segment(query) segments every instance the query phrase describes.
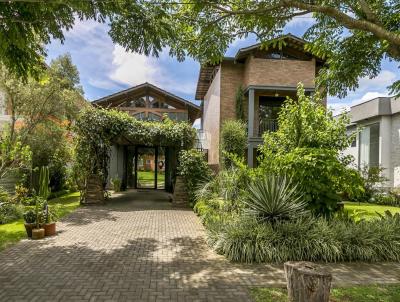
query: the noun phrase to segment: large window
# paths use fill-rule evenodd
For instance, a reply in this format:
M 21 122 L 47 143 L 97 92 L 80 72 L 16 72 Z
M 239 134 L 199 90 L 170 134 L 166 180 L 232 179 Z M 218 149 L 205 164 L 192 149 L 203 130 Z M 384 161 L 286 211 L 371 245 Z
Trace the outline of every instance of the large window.
M 359 135 L 359 142 L 360 140 L 359 149 L 359 167 L 368 166 L 373 167 L 379 166 L 379 132 L 380 130 L 379 123 L 365 126 L 362 130 Z
M 282 105 L 285 100 L 285 97 L 281 97 L 259 96 L 259 135 L 266 131 L 277 131 L 278 127 L 278 118 Z

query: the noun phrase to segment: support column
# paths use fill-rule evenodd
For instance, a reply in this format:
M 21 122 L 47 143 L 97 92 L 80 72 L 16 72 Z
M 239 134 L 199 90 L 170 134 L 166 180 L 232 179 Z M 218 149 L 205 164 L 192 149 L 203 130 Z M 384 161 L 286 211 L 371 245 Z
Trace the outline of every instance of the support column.
M 391 142 L 392 134 L 392 125 L 391 116 L 382 116 L 380 126 L 380 144 L 379 148 L 380 150 L 380 164 L 384 169 L 383 174 L 388 180 L 384 186 L 392 186 L 393 182 L 393 169 L 391 161 L 391 156 L 392 140 Z
M 249 89 L 248 102 L 248 153 L 247 160 L 248 166 L 252 168 L 253 166 L 254 161 L 253 154 L 253 148 L 250 144 L 250 139 L 254 137 L 254 124 L 255 110 L 254 105 L 255 107 L 254 96 L 254 89 L 250 88 L 252 89 Z

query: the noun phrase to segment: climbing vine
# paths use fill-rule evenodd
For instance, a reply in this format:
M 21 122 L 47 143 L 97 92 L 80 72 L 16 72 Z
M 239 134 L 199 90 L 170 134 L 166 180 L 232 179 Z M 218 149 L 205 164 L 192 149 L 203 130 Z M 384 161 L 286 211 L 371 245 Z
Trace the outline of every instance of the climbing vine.
M 133 145 L 158 146 L 172 146 L 178 149 L 189 149 L 193 146 L 196 135 L 195 128 L 194 130 L 188 122 L 175 122 L 167 118 L 162 121 L 143 121 L 135 119 L 125 112 L 95 108 L 90 108 L 81 112 L 75 126 L 75 133 L 77 134 L 76 155 L 77 168 L 80 172 L 80 176 L 85 179 L 90 175 L 97 175 L 101 177 L 105 186 L 108 175 L 108 166 L 112 145 L 123 140 Z

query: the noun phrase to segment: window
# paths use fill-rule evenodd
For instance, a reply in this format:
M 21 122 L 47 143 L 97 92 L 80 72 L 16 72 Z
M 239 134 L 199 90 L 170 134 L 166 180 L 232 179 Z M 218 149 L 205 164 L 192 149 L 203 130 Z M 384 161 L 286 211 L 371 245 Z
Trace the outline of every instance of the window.
M 148 120 L 155 121 L 161 121 L 162 119 L 162 117 L 156 114 L 149 112 L 148 115 Z
M 133 117 L 139 120 L 145 120 L 146 118 L 145 113 L 143 112 L 139 112 L 141 113 L 133 114 Z
M 133 99 L 125 102 L 125 103 L 122 104 L 122 107 L 129 107 L 138 108 L 142 108 L 146 107 L 146 102 L 145 98 L 142 97 L 142 98 Z
M 359 137 L 360 142 L 359 147 L 359 167 L 367 166 L 374 167 L 379 166 L 379 132 L 380 130 L 379 123 L 378 123 L 367 126 L 360 132 Z

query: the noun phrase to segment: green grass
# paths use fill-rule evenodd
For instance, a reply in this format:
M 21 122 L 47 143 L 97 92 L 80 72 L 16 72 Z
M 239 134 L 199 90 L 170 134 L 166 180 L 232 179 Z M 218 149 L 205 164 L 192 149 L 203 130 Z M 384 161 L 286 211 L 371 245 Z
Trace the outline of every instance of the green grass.
M 376 213 L 384 214 L 385 211 L 389 210 L 392 214 L 399 213 L 400 213 L 400 208 L 398 207 L 389 206 L 366 203 L 350 202 L 345 202 L 345 210 L 350 213 L 349 214 L 353 216 L 357 219 L 368 219 L 366 220 L 377 218 L 380 216 Z
M 138 175 L 138 180 L 140 185 L 146 187 L 154 187 L 155 173 L 154 171 L 137 171 Z M 161 173 L 159 171 L 157 176 L 158 178 L 158 184 L 163 184 L 165 180 L 165 176 L 164 173 Z
M 26 237 L 26 231 L 25 233 L 24 223 L 23 219 L 16 221 L 2 225 L 0 225 L 0 250 L 2 250 L 8 246 L 13 244 Z M 76 209 L 79 205 L 79 192 L 75 192 L 64 195 L 58 198 L 53 199 L 49 201 L 49 204 L 57 206 L 59 213 L 60 218 L 70 213 Z
M 333 302 L 396 302 L 400 301 L 400 285 L 371 285 L 369 286 L 362 286 L 343 288 L 336 288 L 331 290 L 331 294 L 330 301 Z M 254 288 L 250 290 L 252 296 L 256 302 L 286 302 L 288 301 L 286 289 L 276 288 Z

